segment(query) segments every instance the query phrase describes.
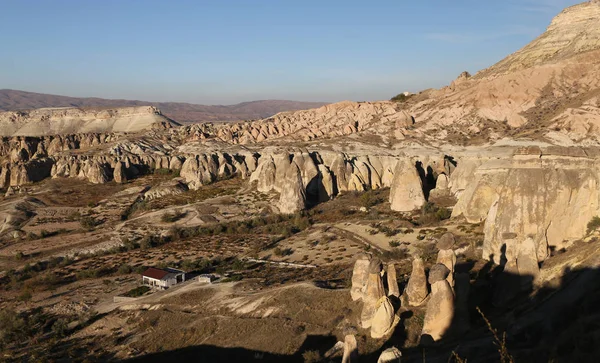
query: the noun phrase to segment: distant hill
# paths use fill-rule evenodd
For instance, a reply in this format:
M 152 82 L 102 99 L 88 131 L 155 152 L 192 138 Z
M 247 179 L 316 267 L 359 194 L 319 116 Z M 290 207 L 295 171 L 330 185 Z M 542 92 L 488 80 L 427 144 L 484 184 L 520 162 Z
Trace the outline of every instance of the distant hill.
M 166 102 L 153 102 L 133 100 L 95 98 L 81 98 L 37 93 L 6 89 L 1 89 L 0 94 L 0 111 L 24 110 L 48 107 L 104 107 L 108 108 L 151 105 L 159 108 L 165 116 L 182 123 L 249 120 L 266 118 L 280 112 L 308 109 L 322 106 L 327 103 L 315 102 L 304 102 L 281 100 L 266 100 L 247 102 L 231 105 L 203 105 L 186 103 Z

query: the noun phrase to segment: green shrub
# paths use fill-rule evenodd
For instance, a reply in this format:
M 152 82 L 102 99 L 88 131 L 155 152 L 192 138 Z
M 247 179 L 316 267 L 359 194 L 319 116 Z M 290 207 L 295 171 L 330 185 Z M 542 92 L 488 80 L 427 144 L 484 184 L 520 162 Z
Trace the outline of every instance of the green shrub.
M 139 286 L 123 294 L 123 296 L 128 297 L 139 297 L 151 290 L 151 288 L 147 286 Z
M 165 212 L 161 217 L 161 221 L 165 223 L 171 223 L 175 222 L 179 220 L 187 215 L 187 213 L 182 211 L 178 209 L 176 209 L 173 213 L 169 212 Z
M 600 217 L 596 216 L 595 216 L 588 222 L 587 227 L 587 232 L 588 234 L 594 231 L 600 227 Z
M 67 330 L 67 321 L 63 319 L 58 319 L 53 324 L 51 329 L 53 334 L 58 338 L 62 338 L 66 336 Z
M 80 223 L 82 227 L 89 230 L 94 228 L 98 225 L 98 221 L 95 218 L 91 216 L 85 216 L 80 219 Z
M 380 204 L 384 201 L 383 198 L 377 196 L 375 192 L 373 191 L 368 191 L 364 193 L 363 193 L 360 198 L 360 202 L 361 206 L 367 208 L 367 209 L 379 204 Z
M 128 274 L 132 273 L 133 270 L 132 267 L 127 264 L 124 264 L 119 267 L 118 272 L 120 274 Z
M 399 247 L 401 243 L 398 241 L 390 241 L 389 244 L 390 247 L 394 248 Z
M 25 338 L 25 334 L 27 330 L 26 323 L 24 319 L 18 314 L 14 310 L 4 307 L 6 308 L 0 309 L 0 347 L 16 342 L 18 342 Z
M 408 96 L 403 93 L 402 93 L 395 96 L 390 99 L 392 101 L 401 103 L 405 102 L 411 97 L 410 95 Z

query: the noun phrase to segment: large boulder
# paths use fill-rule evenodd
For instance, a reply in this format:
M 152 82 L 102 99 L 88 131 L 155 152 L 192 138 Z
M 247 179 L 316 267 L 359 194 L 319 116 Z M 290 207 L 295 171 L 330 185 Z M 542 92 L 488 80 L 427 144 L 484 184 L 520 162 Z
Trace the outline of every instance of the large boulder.
M 401 159 L 398 163 L 395 169 L 390 192 L 390 199 L 391 209 L 395 211 L 406 212 L 421 208 L 426 203 L 421 179 L 414 164 L 408 159 Z
M 377 304 L 376 311 L 372 320 L 371 327 L 371 337 L 375 339 L 380 339 L 388 335 L 392 332 L 399 320 L 399 318 L 395 315 L 394 308 L 389 298 L 384 296 L 379 300 Z

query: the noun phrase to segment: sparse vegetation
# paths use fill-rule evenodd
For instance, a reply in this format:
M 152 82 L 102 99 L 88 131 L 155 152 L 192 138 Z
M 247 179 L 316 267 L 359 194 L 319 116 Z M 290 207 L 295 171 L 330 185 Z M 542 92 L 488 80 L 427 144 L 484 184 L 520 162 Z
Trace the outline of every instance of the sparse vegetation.
M 411 95 L 407 95 L 403 93 L 401 93 L 395 96 L 390 99 L 392 101 L 401 103 L 406 102 L 409 98 L 410 100 Z
M 151 290 L 151 288 L 147 286 L 139 286 L 123 294 L 123 296 L 128 297 L 133 297 L 131 298 L 139 297 L 145 294 L 149 291 Z
M 99 224 L 97 220 L 92 216 L 85 216 L 80 219 L 80 223 L 83 228 L 86 229 L 90 230 L 93 229 Z
M 600 217 L 596 216 L 595 216 L 588 222 L 587 227 L 587 233 L 589 234 L 596 230 L 600 227 Z
M 173 212 L 165 212 L 161 217 L 161 221 L 165 223 L 172 223 L 177 221 L 183 218 L 188 214 L 179 209 L 177 209 Z

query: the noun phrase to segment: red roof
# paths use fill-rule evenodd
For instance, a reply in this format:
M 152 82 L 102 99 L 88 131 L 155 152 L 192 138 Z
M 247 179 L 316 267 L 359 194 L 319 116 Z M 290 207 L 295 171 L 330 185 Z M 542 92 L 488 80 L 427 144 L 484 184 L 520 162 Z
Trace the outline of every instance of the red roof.
M 171 272 L 167 271 L 151 267 L 146 270 L 146 271 L 142 273 L 142 276 L 149 277 L 151 278 L 160 280 L 170 273 Z

